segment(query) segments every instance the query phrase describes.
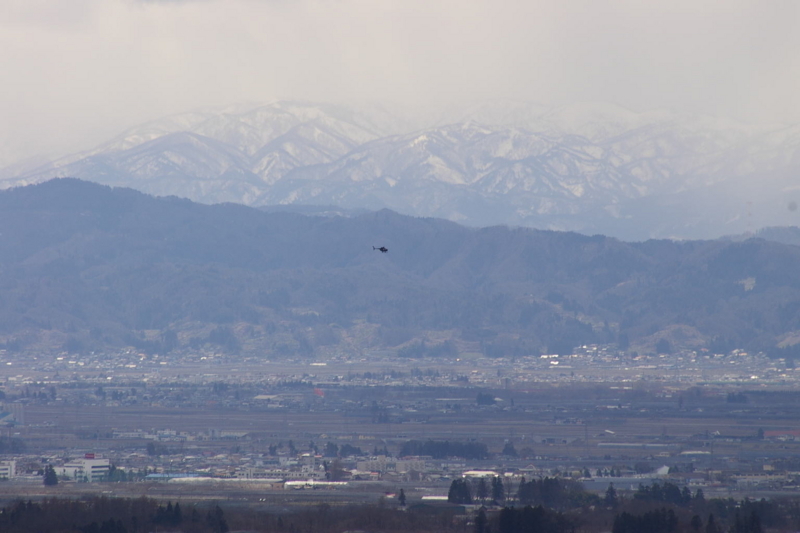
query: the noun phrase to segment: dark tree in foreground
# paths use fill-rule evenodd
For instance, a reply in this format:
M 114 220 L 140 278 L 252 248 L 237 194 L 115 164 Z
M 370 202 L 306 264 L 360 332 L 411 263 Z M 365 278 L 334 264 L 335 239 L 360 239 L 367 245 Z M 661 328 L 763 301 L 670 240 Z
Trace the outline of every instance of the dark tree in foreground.
M 403 489 L 401 487 L 399 494 L 399 502 L 400 506 L 405 506 L 406 504 L 406 496 Z
M 480 478 L 476 490 L 476 497 L 483 503 L 489 495 L 488 487 L 486 483 L 485 478 Z
M 524 533 L 531 532 L 554 533 L 566 533 L 574 531 L 574 525 L 561 513 L 548 510 L 541 506 L 533 507 L 527 506 L 522 509 L 504 507 L 500 512 L 495 522 L 498 533 Z M 496 531 L 494 526 L 491 531 Z
M 484 509 L 482 507 L 475 519 L 475 533 L 486 533 L 488 520 Z
M 459 504 L 472 504 L 472 497 L 469 485 L 464 479 L 457 479 L 452 481 L 448 494 L 448 502 Z
M 247 507 L 235 505 L 225 507 L 197 505 L 185 510 L 178 504 L 169 502 L 165 504 L 144 497 L 135 499 L 123 498 L 88 497 L 79 499 L 51 498 L 36 502 L 18 500 L 0 508 L 0 532 L 7 533 L 49 532 L 56 533 L 143 533 L 149 531 L 158 531 L 196 533 L 225 533 L 230 530 L 247 531 L 262 533 L 297 533 L 309 531 L 324 533 L 359 530 L 382 532 L 396 532 L 442 533 L 452 531 L 464 532 L 463 528 L 454 526 L 453 518 L 458 511 L 454 509 L 443 509 L 434 514 L 378 505 L 367 505 L 337 508 L 322 505 L 297 508 L 285 514 L 271 514 Z
M 227 533 L 229 529 L 222 510 L 218 505 L 213 510 L 209 510 L 207 514 L 206 521 L 209 527 L 213 533 Z
M 492 405 L 496 404 L 494 396 L 490 393 L 483 392 L 479 392 L 476 397 L 476 401 L 477 405 L 482 406 Z
M 44 476 L 43 481 L 45 486 L 54 486 L 58 484 L 58 478 L 56 473 L 52 465 L 47 465 L 44 472 Z
M 638 516 L 630 514 L 626 512 L 616 516 L 613 524 L 612 533 L 639 533 L 643 532 L 654 533 L 671 533 L 677 531 L 678 527 L 678 519 L 672 509 L 661 508 L 656 510 L 650 511 Z
M 616 508 L 618 501 L 617 494 L 615 489 L 613 483 L 609 483 L 609 486 L 605 493 L 604 502 L 605 505 L 612 508 Z
M 544 477 L 546 478 L 526 482 L 522 477 L 517 492 L 517 498 L 523 505 L 542 505 L 552 509 L 567 508 L 585 505 L 589 500 L 595 500 L 595 503 L 600 503 L 596 496 L 588 494 L 578 482 L 567 479 Z
M 734 523 L 730 529 L 731 533 L 763 533 L 763 529 L 761 524 L 761 520 L 757 512 L 755 510 L 751 512 L 749 516 L 742 516 L 737 512 Z
M 708 518 L 708 519 L 705 530 L 706 533 L 719 533 L 720 529 L 719 528 L 716 524 L 715 519 L 713 514 L 710 514 Z
M 501 477 L 493 477 L 491 484 L 492 500 L 495 505 L 505 500 L 505 490 Z

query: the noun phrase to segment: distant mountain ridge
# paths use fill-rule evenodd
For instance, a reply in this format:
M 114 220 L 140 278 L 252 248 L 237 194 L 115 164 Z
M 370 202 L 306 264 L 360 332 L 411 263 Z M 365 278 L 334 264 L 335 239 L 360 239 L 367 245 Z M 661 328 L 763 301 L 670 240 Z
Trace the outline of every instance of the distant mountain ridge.
M 757 238 L 789 245 L 800 246 L 800 227 L 794 226 L 788 227 L 772 227 L 762 228 L 754 234 L 746 234 L 723 237 L 727 240 L 739 242 L 753 238 Z
M 800 214 L 787 208 L 791 201 L 800 202 L 800 125 L 746 125 L 726 120 L 661 111 L 637 113 L 609 104 L 587 103 L 551 108 L 520 102 L 490 102 L 466 108 L 448 110 L 423 122 L 404 119 L 378 107 L 357 108 L 302 102 L 276 102 L 180 114 L 139 126 L 94 149 L 27 170 L 7 170 L 0 188 L 36 183 L 55 177 L 75 177 L 109 185 L 130 187 L 156 196 L 174 195 L 205 203 L 231 202 L 254 206 L 297 204 L 335 205 L 347 209 L 378 209 L 386 207 L 415 216 L 435 216 L 474 226 L 501 224 L 605 234 L 631 240 L 651 238 L 710 238 L 768 227 L 799 224 Z
M 175 197 L 156 198 L 125 188 L 114 188 L 72 179 L 61 179 L 0 192 L 0 349 L 26 353 L 46 351 L 86 352 L 132 348 L 157 353 L 213 350 L 267 357 L 396 351 L 408 356 L 465 353 L 506 356 L 569 352 L 577 344 L 618 343 L 649 354 L 658 340 L 667 339 L 675 349 L 768 349 L 800 335 L 800 247 L 753 239 L 740 242 L 663 240 L 629 244 L 607 237 L 509 227 L 469 228 L 441 219 L 408 217 L 388 210 L 320 216 L 264 211 L 234 204 L 203 205 Z M 377 253 L 372 246 L 387 246 L 389 253 Z

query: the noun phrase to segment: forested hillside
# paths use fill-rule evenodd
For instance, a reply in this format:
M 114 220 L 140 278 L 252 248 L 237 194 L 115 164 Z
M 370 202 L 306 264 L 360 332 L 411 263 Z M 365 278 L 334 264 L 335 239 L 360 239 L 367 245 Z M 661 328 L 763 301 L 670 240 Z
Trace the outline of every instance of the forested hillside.
M 663 338 L 673 347 L 770 349 L 800 329 L 800 247 L 753 239 L 741 242 L 706 241 L 626 243 L 607 237 L 500 227 L 471 229 L 437 219 L 407 217 L 385 210 L 348 217 L 307 216 L 288 212 L 268 212 L 232 204 L 202 205 L 175 198 L 155 198 L 128 189 L 112 188 L 69 178 L 0 192 L 0 347 L 17 352 L 36 350 L 97 351 L 130 346 L 157 353 L 205 349 L 273 357 L 355 351 L 396 350 L 407 356 L 478 352 L 493 356 L 564 352 L 581 343 L 614 342 L 646 352 Z M 375 251 L 372 246 L 387 246 L 389 253 Z

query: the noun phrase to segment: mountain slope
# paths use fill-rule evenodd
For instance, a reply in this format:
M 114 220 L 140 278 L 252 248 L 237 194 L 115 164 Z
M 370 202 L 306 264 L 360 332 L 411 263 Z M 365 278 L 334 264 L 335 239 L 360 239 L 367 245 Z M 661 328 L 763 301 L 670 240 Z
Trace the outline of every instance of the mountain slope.
M 502 224 L 606 234 L 634 241 L 653 237 L 714 238 L 768 226 L 797 224 L 799 215 L 784 208 L 789 201 L 800 202 L 800 190 L 794 182 L 800 173 L 800 129 L 795 125 L 747 125 L 728 120 L 663 111 L 636 113 L 608 103 L 578 103 L 553 109 L 527 103 L 502 101 L 449 110 L 415 125 L 378 108 L 356 108 L 299 102 L 279 102 L 186 113 L 137 127 L 95 149 L 28 170 L 0 170 L 4 187 L 36 183 L 55 177 L 75 177 L 112 185 L 125 185 L 150 194 L 181 196 L 206 203 L 233 202 L 249 205 L 335 205 L 349 209 L 391 209 L 417 216 L 436 216 L 475 226 Z
M 371 112 L 377 117 L 332 105 L 313 105 L 296 102 L 280 102 L 261 106 L 241 106 L 181 114 L 136 127 L 91 151 L 57 160 L 8 182 L 15 185 L 34 183 L 53 177 L 75 177 L 112 185 L 124 185 L 155 195 L 177 195 L 208 203 L 233 202 L 251 204 L 262 190 L 289 170 L 299 167 L 329 162 L 343 155 L 356 146 L 385 134 L 392 119 L 379 110 Z
M 69 178 L 0 192 L 0 343 L 13 350 L 103 350 L 132 346 L 149 351 L 219 350 L 269 356 L 396 349 L 419 338 L 434 346 L 449 338 L 456 350 L 506 355 L 569 351 L 576 344 L 615 341 L 622 333 L 642 350 L 650 350 L 657 339 L 670 338 L 675 345 L 698 348 L 713 341 L 716 346 L 769 348 L 800 327 L 800 248 L 759 240 L 625 243 L 605 237 L 501 227 L 470 229 L 443 220 L 412 218 L 386 210 L 343 218 L 261 211 L 231 204 L 208 206 L 173 197 L 158 199 L 127 189 L 105 187 Z M 692 331 L 693 342 L 672 335 L 674 331 Z M 389 247 L 387 255 L 372 250 L 378 244 Z

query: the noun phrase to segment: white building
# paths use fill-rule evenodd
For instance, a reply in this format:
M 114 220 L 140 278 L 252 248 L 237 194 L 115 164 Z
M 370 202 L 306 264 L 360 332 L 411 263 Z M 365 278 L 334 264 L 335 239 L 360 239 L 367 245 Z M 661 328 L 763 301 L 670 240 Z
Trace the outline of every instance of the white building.
M 99 481 L 107 477 L 110 469 L 110 463 L 109 459 L 92 459 L 84 458 L 71 461 L 56 469 L 57 476 L 80 481 L 85 481 L 92 482 Z
M 16 473 L 15 469 L 16 465 L 16 462 L 12 460 L 8 461 L 0 461 L 0 479 L 11 479 L 15 477 Z
M 499 475 L 494 471 L 486 470 L 469 470 L 462 473 L 462 477 L 467 478 L 493 478 Z

